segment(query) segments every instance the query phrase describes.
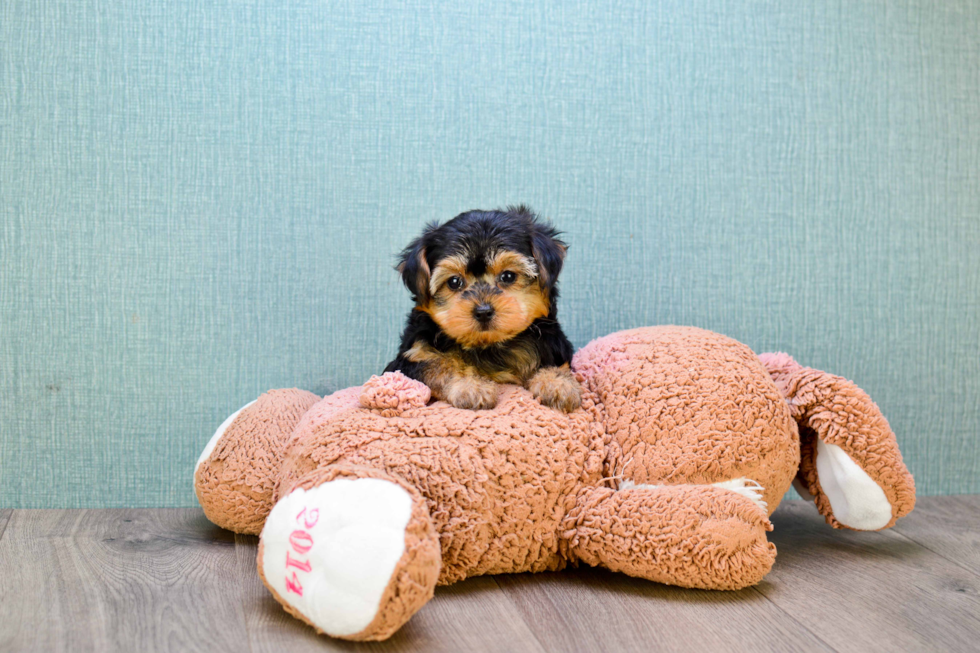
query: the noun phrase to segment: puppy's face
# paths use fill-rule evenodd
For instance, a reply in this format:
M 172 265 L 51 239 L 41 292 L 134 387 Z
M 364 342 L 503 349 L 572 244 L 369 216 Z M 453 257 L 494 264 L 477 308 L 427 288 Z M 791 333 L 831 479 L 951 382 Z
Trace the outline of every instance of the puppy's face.
M 520 207 L 506 211 L 474 212 L 464 213 L 442 226 L 430 226 L 423 235 L 405 250 L 400 268 L 406 283 L 415 297 L 417 307 L 430 315 L 443 332 L 464 347 L 478 348 L 506 341 L 528 328 L 535 319 L 548 316 L 565 249 L 550 226 L 541 224 L 529 210 Z
M 533 259 L 516 251 L 490 249 L 450 255 L 435 264 L 429 284 L 430 301 L 422 306 L 445 333 L 465 347 L 483 347 L 510 339 L 527 328 L 536 319 L 548 315 L 549 303 L 547 294 L 538 281 L 537 265 Z

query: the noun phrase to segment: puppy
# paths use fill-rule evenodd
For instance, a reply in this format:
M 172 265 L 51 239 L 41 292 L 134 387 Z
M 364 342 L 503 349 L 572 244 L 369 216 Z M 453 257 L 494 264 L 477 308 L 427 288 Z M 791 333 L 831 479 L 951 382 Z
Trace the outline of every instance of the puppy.
M 469 211 L 443 224 L 432 223 L 402 251 L 397 268 L 415 303 L 407 321 L 397 356 L 384 371 L 398 371 L 429 386 L 434 397 L 460 408 L 485 409 L 495 406 L 500 382 L 525 386 L 541 403 L 567 413 L 580 406 L 580 387 L 568 368 L 574 349 L 557 322 L 557 282 L 567 248 L 552 226 L 539 220 L 526 206 L 499 211 Z

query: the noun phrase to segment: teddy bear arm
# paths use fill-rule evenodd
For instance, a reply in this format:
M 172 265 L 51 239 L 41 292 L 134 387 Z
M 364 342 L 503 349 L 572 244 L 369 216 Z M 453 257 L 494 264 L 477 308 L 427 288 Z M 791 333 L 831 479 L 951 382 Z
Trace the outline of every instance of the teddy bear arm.
M 709 485 L 672 485 L 668 486 L 639 486 L 617 491 L 607 488 L 595 488 L 580 495 L 575 509 L 571 510 L 564 535 L 568 542 L 568 556 L 574 560 L 654 581 L 685 587 L 707 589 L 739 589 L 759 582 L 771 568 L 775 558 L 775 547 L 766 540 L 766 532 L 772 528 L 765 514 L 752 500 L 732 491 Z

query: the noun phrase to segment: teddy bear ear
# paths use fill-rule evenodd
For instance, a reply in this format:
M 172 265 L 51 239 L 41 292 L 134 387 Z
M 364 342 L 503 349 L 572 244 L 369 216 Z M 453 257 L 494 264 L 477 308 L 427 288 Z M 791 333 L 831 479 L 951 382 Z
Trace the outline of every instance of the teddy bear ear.
M 403 283 L 412 295 L 413 301 L 420 305 L 425 303 L 430 299 L 429 284 L 431 273 L 427 260 L 426 249 L 427 245 L 439 227 L 438 223 L 429 223 L 421 236 L 412 241 L 399 255 L 399 262 L 396 267 L 402 278 Z
M 852 381 L 823 371 L 801 366 L 785 353 L 758 355 L 790 406 L 791 413 L 798 423 L 801 442 L 801 459 L 796 486 L 802 496 L 811 498 L 832 527 L 859 530 L 878 530 L 889 527 L 913 508 L 915 503 L 915 481 L 904 463 L 895 435 L 881 411 L 871 398 Z

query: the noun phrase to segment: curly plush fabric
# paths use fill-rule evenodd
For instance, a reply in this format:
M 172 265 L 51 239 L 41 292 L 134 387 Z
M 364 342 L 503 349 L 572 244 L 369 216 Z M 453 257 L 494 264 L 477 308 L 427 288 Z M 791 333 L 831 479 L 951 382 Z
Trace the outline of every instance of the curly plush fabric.
M 399 374 L 396 376 L 383 378 L 376 375 L 372 376 L 363 386 L 359 400 L 362 407 L 377 410 L 379 414 L 385 417 L 391 417 L 402 414 L 411 409 L 424 407 L 429 401 L 431 397 L 431 391 L 427 386 L 416 383 L 403 375 Z
M 623 331 L 594 341 L 577 353 L 572 364 L 587 390 L 602 407 L 607 449 L 605 475 L 639 484 L 662 485 L 684 483 L 710 484 L 737 478 L 753 479 L 763 487 L 763 497 L 771 514 L 790 485 L 799 457 L 797 426 L 780 391 L 754 353 L 742 343 L 704 330 L 674 327 L 655 327 Z
M 652 493 L 636 487 L 616 492 L 605 487 L 590 490 L 569 514 L 566 521 L 568 528 L 563 534 L 569 541 L 571 555 L 585 563 L 669 584 L 692 588 L 737 589 L 757 583 L 771 569 L 777 548 L 766 540 L 765 532 L 772 530 L 772 524 L 756 506 L 730 491 L 709 485 L 667 485 Z M 711 569 L 710 577 L 703 571 Z
M 207 517 L 220 527 L 244 534 L 259 534 L 273 502 L 273 491 L 281 463 L 285 443 L 302 417 L 320 398 L 313 393 L 296 389 L 268 391 L 241 412 L 222 434 L 215 434 L 219 439 L 210 455 L 198 465 L 195 471 L 195 488 L 197 497 Z
M 371 378 L 364 386 L 343 390 L 320 400 L 299 391 L 272 391 L 246 408 L 223 433 L 195 478 L 208 518 L 240 532 L 255 532 L 275 503 L 348 478 L 376 478 L 408 493 L 404 544 L 380 599 L 366 594 L 359 599 L 374 611 L 357 633 L 345 630 L 305 609 L 311 599 L 274 594 L 287 609 L 325 633 L 349 639 L 383 639 L 395 631 L 431 596 L 434 586 L 477 575 L 558 570 L 570 564 L 598 565 L 650 580 L 695 588 L 738 589 L 758 582 L 771 569 L 776 552 L 765 536 L 772 527 L 768 518 L 798 472 L 831 524 L 836 525 L 833 503 L 847 502 L 852 487 L 878 492 L 893 521 L 914 505 L 914 487 L 886 421 L 868 396 L 846 380 L 800 366 L 786 354 L 756 355 L 742 343 L 708 331 L 681 327 L 651 327 L 620 332 L 590 343 L 575 355 L 571 366 L 582 388 L 582 408 L 567 414 L 544 407 L 524 388 L 504 385 L 495 409 L 462 410 L 432 399 L 427 387 L 396 373 Z M 333 534 L 371 522 L 389 534 L 394 527 L 383 509 L 369 515 L 348 515 L 335 504 L 317 505 L 311 509 L 330 516 Z M 306 591 L 327 597 L 354 590 L 302 560 L 287 559 L 313 581 Z M 317 556 L 331 556 L 329 569 L 343 569 L 344 555 L 358 557 L 371 538 L 359 544 L 318 544 Z M 261 541 L 277 541 L 277 555 L 304 555 L 313 545 L 265 527 Z M 849 475 L 845 480 L 824 478 L 831 495 L 820 484 L 821 465 L 814 447 L 833 448 L 834 463 Z M 881 515 L 881 505 L 872 505 L 871 516 Z
M 372 468 L 413 484 L 429 502 L 431 519 L 440 535 L 443 555 L 440 583 L 449 583 L 474 575 L 560 569 L 567 561 L 559 555 L 559 524 L 564 516 L 566 498 L 573 497 L 584 482 L 598 483 L 602 470 L 601 444 L 590 440 L 582 414 L 566 415 L 541 405 L 525 389 L 507 385 L 493 410 L 477 411 L 454 408 L 443 402 L 410 409 L 398 416 L 385 416 L 384 411 L 362 408 L 360 397 L 351 395 L 346 410 L 319 412 L 317 405 L 299 425 L 280 472 L 279 494 L 287 494 L 300 479 L 316 470 L 336 465 Z M 394 388 L 409 380 L 399 373 L 390 374 Z
M 869 396 L 852 382 L 841 377 L 801 366 L 785 353 L 760 355 L 787 401 L 793 415 L 800 424 L 802 456 L 798 476 L 829 524 L 836 528 L 850 528 L 836 520 L 829 500 L 820 483 L 816 467 L 818 440 L 839 447 L 870 476 L 877 480 L 891 506 L 892 517 L 883 528 L 893 526 L 896 520 L 911 511 L 915 503 L 914 479 L 905 466 L 895 436 L 886 419 Z

